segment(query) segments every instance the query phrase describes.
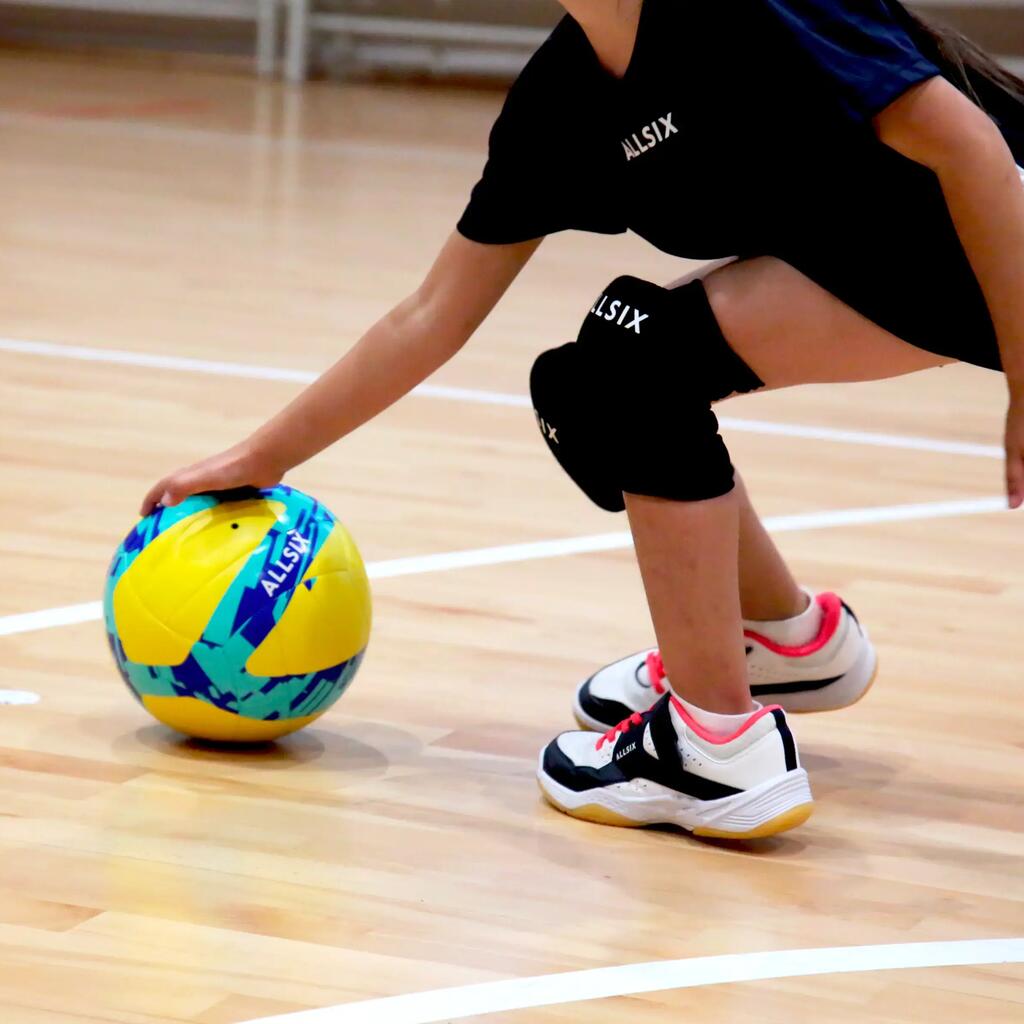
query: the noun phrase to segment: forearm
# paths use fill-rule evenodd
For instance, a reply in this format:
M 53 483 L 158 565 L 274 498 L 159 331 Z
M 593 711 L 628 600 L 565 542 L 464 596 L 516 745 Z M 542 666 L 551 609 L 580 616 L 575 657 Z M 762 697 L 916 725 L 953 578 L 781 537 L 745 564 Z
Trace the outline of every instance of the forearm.
M 398 305 L 367 332 L 353 348 L 285 408 L 255 432 L 245 444 L 258 451 L 260 457 L 284 473 L 350 433 L 404 396 L 453 356 L 467 340 L 474 325 L 445 323 L 436 313 L 432 301 L 417 293 Z
M 936 169 L 956 229 L 985 296 L 995 327 L 1004 368 L 1011 390 L 1024 395 L 1024 190 L 1014 158 L 999 133 L 993 128 L 991 135 L 971 145 L 966 145 L 952 158 Z
M 251 486 L 269 486 L 279 482 L 286 472 L 359 427 L 413 389 L 457 352 L 474 333 L 540 244 L 540 239 L 514 244 L 489 246 L 469 241 L 456 232 L 450 236 L 418 290 L 371 328 L 352 349 L 277 415 L 240 444 L 161 478 L 150 488 L 142 502 L 141 514 L 149 514 L 157 504 L 173 505 L 193 494 Z

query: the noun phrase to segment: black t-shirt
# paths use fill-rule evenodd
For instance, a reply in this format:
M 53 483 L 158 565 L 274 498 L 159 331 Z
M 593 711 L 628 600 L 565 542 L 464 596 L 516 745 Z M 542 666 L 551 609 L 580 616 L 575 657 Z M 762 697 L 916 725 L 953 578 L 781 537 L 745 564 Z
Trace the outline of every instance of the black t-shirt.
M 572 228 L 608 234 L 632 230 L 666 252 L 692 258 L 795 253 L 798 266 L 851 232 L 882 225 L 910 230 L 945 207 L 935 176 L 882 144 L 873 132 L 872 118 L 918 82 L 950 71 L 894 0 L 644 0 L 633 57 L 621 80 L 604 71 L 579 24 L 564 17 L 518 78 L 491 133 L 488 162 L 457 227 L 466 238 L 489 244 L 517 242 Z M 1002 126 L 1020 160 L 1022 137 Z M 1007 113 L 1019 130 L 1024 113 L 1010 103 Z

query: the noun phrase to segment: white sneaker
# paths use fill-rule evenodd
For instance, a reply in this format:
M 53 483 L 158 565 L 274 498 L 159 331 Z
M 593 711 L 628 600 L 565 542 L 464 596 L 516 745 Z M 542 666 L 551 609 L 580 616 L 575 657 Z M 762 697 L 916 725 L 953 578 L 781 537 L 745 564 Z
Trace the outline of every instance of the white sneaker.
M 808 644 L 790 647 L 778 644 L 750 629 L 745 630 L 747 662 L 752 696 L 757 702 L 779 704 L 785 711 L 798 713 L 834 710 L 855 704 L 869 691 L 877 671 L 877 653 L 852 610 L 835 594 L 823 593 L 814 597 L 824 612 L 818 636 Z M 648 649 L 605 666 L 577 687 L 574 702 L 574 716 L 581 727 L 602 732 L 633 714 L 644 710 L 670 688 L 658 650 Z
M 634 714 L 597 739 L 592 732 L 564 732 L 542 751 L 537 776 L 543 795 L 557 808 L 577 818 L 608 825 L 631 826 L 672 824 L 702 836 L 752 840 L 800 826 L 811 814 L 813 801 L 806 773 L 800 765 L 795 743 L 781 708 L 762 708 L 752 713 L 737 732 L 727 737 L 716 737 L 698 725 L 674 696 L 668 693 L 646 712 Z

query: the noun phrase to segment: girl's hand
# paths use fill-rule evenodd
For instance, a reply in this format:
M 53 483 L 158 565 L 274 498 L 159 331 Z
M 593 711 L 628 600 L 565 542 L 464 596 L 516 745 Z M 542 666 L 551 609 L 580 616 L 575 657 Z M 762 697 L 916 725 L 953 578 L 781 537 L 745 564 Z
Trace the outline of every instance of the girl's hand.
M 278 483 L 283 475 L 283 469 L 269 465 L 267 460 L 246 441 L 235 447 L 165 476 L 150 489 L 142 502 L 140 513 L 144 516 L 152 512 L 156 505 L 173 506 L 194 494 L 210 491 L 228 490 L 244 486 L 268 487 Z
M 1006 423 L 1005 443 L 1006 457 L 1006 473 L 1008 500 L 1010 509 L 1017 509 L 1024 505 L 1024 391 L 1012 393 Z

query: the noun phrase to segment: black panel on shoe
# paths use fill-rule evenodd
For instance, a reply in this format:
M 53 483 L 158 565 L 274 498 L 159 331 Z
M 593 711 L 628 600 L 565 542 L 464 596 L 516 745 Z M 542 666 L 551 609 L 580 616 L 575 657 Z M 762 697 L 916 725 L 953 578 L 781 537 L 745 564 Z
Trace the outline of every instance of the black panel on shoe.
M 664 695 L 651 710 L 659 712 L 650 716 L 649 721 L 652 742 L 659 762 L 667 766 L 671 765 L 675 771 L 684 771 L 678 748 L 678 737 L 671 717 L 670 706 L 670 696 Z
M 859 631 L 863 636 L 863 629 L 856 614 L 846 602 L 841 600 L 841 605 L 849 615 L 857 626 Z
M 599 697 L 593 694 L 591 690 L 591 684 L 593 676 L 581 686 L 579 693 L 579 703 L 581 708 L 587 715 L 611 728 L 628 718 L 634 710 L 619 702 Z
M 818 680 L 810 680 L 751 685 L 750 689 L 753 697 L 758 699 L 764 696 L 774 694 L 787 694 L 809 692 L 820 690 L 840 680 L 844 676 L 839 676 Z
M 774 709 L 772 712 L 783 743 L 786 769 L 788 771 L 796 770 L 798 766 L 795 743 L 791 732 L 787 724 L 784 712 L 780 709 Z

